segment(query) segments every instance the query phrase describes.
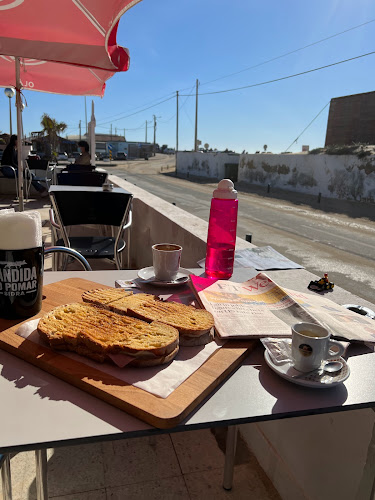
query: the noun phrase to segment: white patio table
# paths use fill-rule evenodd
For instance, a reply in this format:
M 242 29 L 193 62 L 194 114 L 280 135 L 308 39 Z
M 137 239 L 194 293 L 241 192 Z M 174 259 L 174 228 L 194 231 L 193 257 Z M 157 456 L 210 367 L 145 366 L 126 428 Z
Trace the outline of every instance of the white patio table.
M 311 390 L 289 383 L 272 372 L 264 362 L 263 348 L 259 345 L 236 370 L 177 427 L 166 430 L 156 429 L 145 423 L 32 365 L 0 349 L 0 392 L 2 401 L 0 415 L 0 453 L 18 452 L 26 450 L 36 450 L 37 462 L 37 483 L 38 499 L 48 499 L 46 475 L 46 448 L 108 440 L 122 439 L 156 434 L 206 428 L 217 426 L 229 426 L 224 477 L 224 487 L 230 489 L 232 483 L 237 424 L 357 409 L 375 407 L 375 353 L 362 345 L 351 345 L 348 360 L 352 375 L 341 385 L 328 390 Z M 79 277 L 114 287 L 115 279 L 131 279 L 137 277 L 137 270 L 111 271 L 47 272 L 44 276 L 44 285 L 68 278 Z M 267 272 L 280 285 L 305 292 L 310 274 L 302 270 Z M 328 297 L 338 303 L 359 303 L 358 298 L 343 290 L 338 289 Z M 244 281 L 254 275 L 253 270 L 242 269 L 234 273 L 233 281 Z M 160 289 L 154 288 L 155 293 L 169 293 L 166 288 Z M 191 270 L 199 275 L 203 269 Z M 361 302 L 368 306 L 372 304 Z

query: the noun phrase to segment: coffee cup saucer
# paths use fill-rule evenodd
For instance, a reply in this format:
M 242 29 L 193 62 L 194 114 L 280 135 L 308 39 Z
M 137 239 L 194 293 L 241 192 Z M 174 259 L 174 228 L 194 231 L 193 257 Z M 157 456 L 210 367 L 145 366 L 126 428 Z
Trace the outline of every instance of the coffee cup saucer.
M 309 372 L 305 375 L 294 368 L 293 362 L 288 360 L 281 364 L 274 363 L 268 351 L 265 349 L 264 357 L 267 364 L 272 370 L 283 378 L 298 385 L 315 388 L 328 388 L 333 387 L 342 383 L 350 376 L 350 369 L 344 358 L 338 356 L 337 358 L 331 359 L 328 361 L 340 361 L 343 365 L 343 366 L 340 372 L 334 374 L 316 372 Z
M 191 272 L 187 269 L 180 267 L 175 280 L 171 281 L 158 280 L 155 276 L 154 267 L 150 266 L 151 267 L 146 267 L 138 271 L 138 277 L 145 282 L 147 281 L 147 283 L 156 286 L 177 286 L 185 284 L 188 282 Z

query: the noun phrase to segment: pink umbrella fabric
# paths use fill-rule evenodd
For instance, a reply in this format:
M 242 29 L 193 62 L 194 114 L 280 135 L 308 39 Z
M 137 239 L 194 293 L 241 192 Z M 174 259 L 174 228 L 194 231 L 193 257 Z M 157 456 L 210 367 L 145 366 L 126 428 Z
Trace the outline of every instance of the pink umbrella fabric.
M 141 0 L 0 0 L 0 87 L 14 86 L 16 90 L 18 149 L 21 150 L 22 144 L 21 94 L 22 88 L 46 92 L 71 95 L 104 95 L 105 81 L 116 72 L 127 71 L 129 67 L 129 55 L 128 50 L 117 45 L 116 38 L 119 19 L 125 12 Z M 19 207 L 23 211 L 23 162 L 22 157 L 19 162 Z
M 71 95 L 84 95 L 103 96 L 105 89 L 105 82 L 115 74 L 109 71 L 88 68 L 32 59 L 21 59 L 20 64 L 20 71 L 21 87 L 24 89 L 58 94 Z M 0 55 L 0 87 L 17 87 L 16 83 L 15 62 L 14 57 Z
M 47 61 L 65 63 L 115 72 L 128 70 L 129 64 L 128 50 L 115 44 L 119 19 L 126 11 L 140 0 L 62 0 L 58 1 L 44 0 L 0 0 L 0 54 Z

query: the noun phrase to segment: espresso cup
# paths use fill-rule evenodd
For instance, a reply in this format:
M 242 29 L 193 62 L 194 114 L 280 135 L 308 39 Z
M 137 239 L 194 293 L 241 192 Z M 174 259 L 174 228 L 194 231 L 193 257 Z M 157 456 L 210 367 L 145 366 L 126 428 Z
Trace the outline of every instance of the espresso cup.
M 330 339 L 330 334 L 327 328 L 313 323 L 302 322 L 292 326 L 292 357 L 294 364 L 294 368 L 302 372 L 308 372 L 319 368 L 324 360 L 329 359 L 336 358 L 344 354 L 344 348 L 341 343 Z
M 175 281 L 180 265 L 182 247 L 176 244 L 164 243 L 160 244 L 156 244 L 152 246 L 153 262 L 154 272 L 156 279 L 163 281 Z

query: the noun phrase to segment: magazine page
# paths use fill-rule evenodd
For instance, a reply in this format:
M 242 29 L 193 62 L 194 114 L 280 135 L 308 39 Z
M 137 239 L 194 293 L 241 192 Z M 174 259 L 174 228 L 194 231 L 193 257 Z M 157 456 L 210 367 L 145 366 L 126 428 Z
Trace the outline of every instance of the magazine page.
M 290 335 L 290 327 L 272 311 L 270 305 L 277 307 L 286 297 L 286 293 L 264 275 L 260 273 L 254 278 L 243 284 L 239 284 L 224 280 L 219 280 L 213 283 L 210 279 L 191 277 L 192 284 L 196 290 L 199 300 L 204 307 L 213 314 L 215 321 L 215 327 L 219 336 L 223 338 L 259 338 L 265 336 L 275 336 L 280 337 Z M 205 283 L 211 286 L 204 288 Z
M 349 340 L 354 340 L 375 343 L 375 321 L 369 318 L 349 310 L 335 303 L 324 296 L 309 294 L 286 289 L 287 293 L 306 310 L 308 310 L 317 321 L 327 327 L 331 330 L 332 336 Z
M 340 306 L 326 298 L 282 288 L 262 272 L 245 283 L 236 283 L 224 280 L 218 280 L 214 282 L 210 279 L 191 276 L 192 287 L 202 305 L 213 314 L 218 335 L 223 338 L 257 338 L 267 336 L 282 337 L 291 335 L 291 325 L 301 321 L 322 324 L 329 327 L 333 336 L 349 340 L 375 342 L 375 325 L 372 320 L 359 315 Z

